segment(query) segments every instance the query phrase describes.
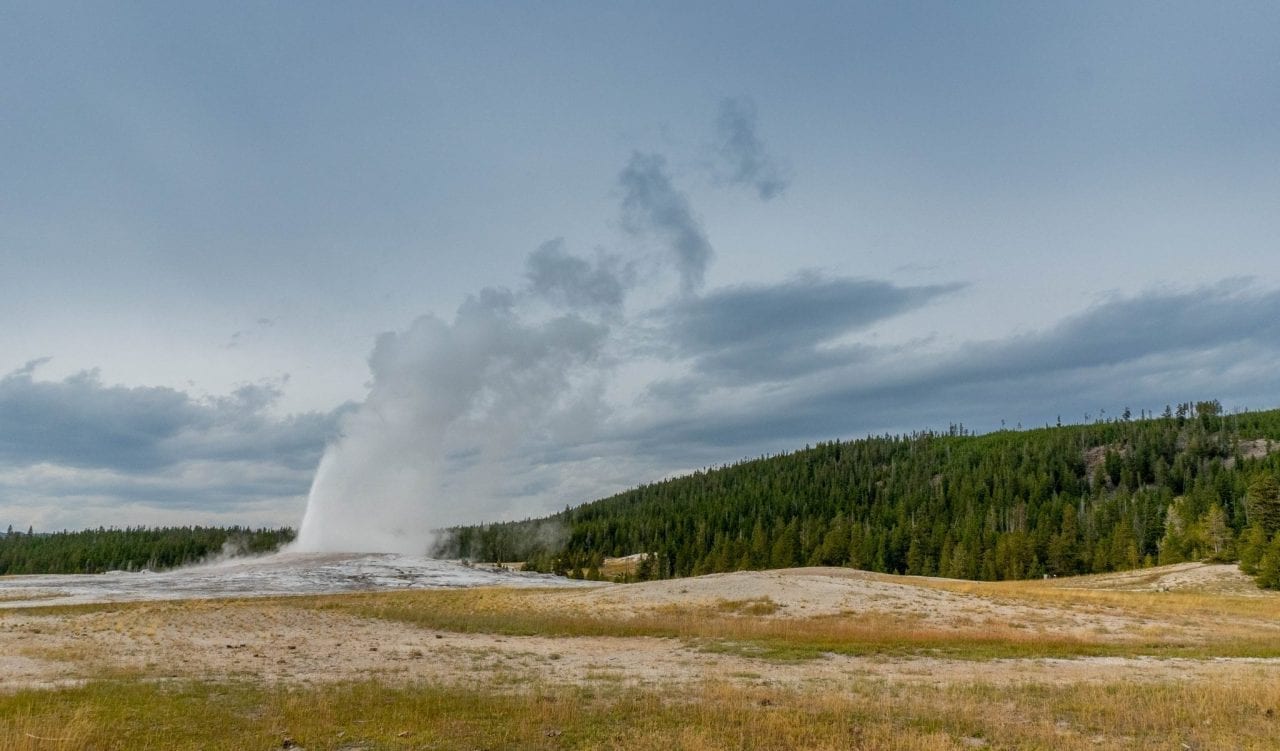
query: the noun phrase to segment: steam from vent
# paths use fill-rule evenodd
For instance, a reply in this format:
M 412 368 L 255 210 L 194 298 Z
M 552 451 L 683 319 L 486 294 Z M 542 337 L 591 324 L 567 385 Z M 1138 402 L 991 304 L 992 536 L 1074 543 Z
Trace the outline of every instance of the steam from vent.
M 450 321 L 426 314 L 401 332 L 381 334 L 368 361 L 373 379 L 367 399 L 343 419 L 340 437 L 328 446 L 315 476 L 294 550 L 313 551 L 426 553 L 431 548 L 433 532 L 452 525 L 527 515 L 527 496 L 573 483 L 566 473 L 575 461 L 592 462 L 589 450 L 566 462 L 565 453 L 596 440 L 612 416 L 604 395 L 614 381 L 613 367 L 620 331 L 638 325 L 626 315 L 626 300 L 644 270 L 645 283 L 676 284 L 680 299 L 692 299 L 701 288 L 713 250 L 684 193 L 675 188 L 662 156 L 634 153 L 619 175 L 621 225 L 643 257 L 630 260 L 598 250 L 591 259 L 570 254 L 559 239 L 545 243 L 528 256 L 524 285 L 517 289 L 487 288 L 469 297 Z
M 572 311 L 529 323 L 518 314 L 515 294 L 488 288 L 467 300 L 449 323 L 433 316 L 421 316 L 405 331 L 380 335 L 369 362 L 374 380 L 367 400 L 343 421 L 341 437 L 327 449 L 314 479 L 295 549 L 309 551 L 372 551 L 422 553 L 428 549 L 433 529 L 501 513 L 513 489 L 504 485 L 504 463 L 514 454 L 542 441 L 553 445 L 575 429 L 577 416 L 595 417 L 599 399 L 600 359 L 609 328 Z
M 453 524 L 506 517 L 524 490 L 550 482 L 529 458 L 557 447 L 588 442 L 610 415 L 603 398 L 612 360 L 606 356 L 614 330 L 623 324 L 624 297 L 635 282 L 634 266 L 601 251 L 592 260 L 573 255 L 557 240 L 542 245 L 528 257 L 525 286 L 517 291 L 487 288 L 467 299 L 450 322 L 431 315 L 418 318 L 405 331 L 381 334 L 369 359 L 373 382 L 367 399 L 344 419 L 340 438 L 327 448 L 313 481 L 295 550 L 426 553 L 434 531 Z M 636 154 L 620 179 L 626 193 L 624 205 L 630 232 L 668 240 L 682 288 L 687 293 L 699 284 L 711 250 L 683 195 L 674 189 L 660 158 Z

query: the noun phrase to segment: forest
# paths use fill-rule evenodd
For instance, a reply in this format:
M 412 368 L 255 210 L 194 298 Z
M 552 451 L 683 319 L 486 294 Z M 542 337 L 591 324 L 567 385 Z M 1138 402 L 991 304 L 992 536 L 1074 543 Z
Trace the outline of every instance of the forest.
M 156 571 L 200 562 L 221 555 L 242 555 L 272 552 L 295 538 L 293 529 L 253 529 L 241 527 L 158 527 L 100 528 L 91 530 L 38 533 L 30 527 L 27 532 L 15 531 L 11 525 L 0 539 L 0 575 L 37 574 L 87 574 L 118 570 L 135 571 L 144 569 Z
M 809 565 L 852 567 L 880 572 L 986 580 L 1017 579 L 1104 572 L 1188 561 L 1237 561 L 1264 586 L 1280 589 L 1280 410 L 1226 414 L 1217 400 L 1167 406 L 1161 414 L 1124 415 L 1087 424 L 974 434 L 957 424 L 948 430 L 828 442 L 783 455 L 763 457 L 642 486 L 541 519 L 453 528 L 438 544 L 438 555 L 481 560 L 525 561 L 528 569 L 596 579 L 605 558 L 643 553 L 635 578 L 650 579 Z

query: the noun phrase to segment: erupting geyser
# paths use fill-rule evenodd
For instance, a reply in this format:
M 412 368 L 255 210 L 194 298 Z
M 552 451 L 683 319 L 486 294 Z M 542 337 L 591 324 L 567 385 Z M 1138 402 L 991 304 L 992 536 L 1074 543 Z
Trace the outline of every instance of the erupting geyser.
M 516 291 L 487 288 L 464 301 L 451 323 L 430 315 L 419 318 L 405 331 L 380 335 L 369 362 L 373 382 L 367 400 L 342 420 L 342 435 L 327 448 L 314 480 L 294 551 L 427 553 L 434 530 L 457 524 L 549 511 L 573 466 L 569 448 L 591 442 L 610 413 L 604 395 L 614 359 L 607 355 L 614 330 L 626 327 L 625 302 L 638 277 L 633 264 L 599 250 L 591 260 L 566 253 L 559 239 L 543 244 L 528 257 L 524 285 Z M 681 299 L 690 300 L 701 286 L 713 251 L 684 194 L 674 188 L 660 156 L 635 153 L 620 175 L 622 223 L 629 234 L 658 240 L 664 251 L 650 266 L 651 279 L 670 279 L 660 270 L 670 267 L 678 278 Z M 530 501 L 539 491 L 546 495 L 535 508 Z M 739 144 L 759 148 L 752 137 Z
M 405 331 L 380 335 L 369 362 L 373 378 L 368 399 L 341 421 L 342 435 L 328 447 L 314 478 L 294 551 L 428 553 L 434 530 L 454 524 L 508 515 L 520 483 L 528 484 L 530 445 L 564 439 L 566 433 L 582 435 L 581 421 L 595 422 L 601 372 L 594 364 L 607 338 L 608 326 L 572 313 L 526 322 L 516 313 L 517 295 L 504 290 L 487 289 L 462 304 L 452 324 L 429 315 L 419 318 Z

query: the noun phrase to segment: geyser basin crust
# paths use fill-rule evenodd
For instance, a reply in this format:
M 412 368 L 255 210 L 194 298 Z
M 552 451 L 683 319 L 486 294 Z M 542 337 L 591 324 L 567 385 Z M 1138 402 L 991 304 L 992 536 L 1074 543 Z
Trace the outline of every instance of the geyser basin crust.
M 496 568 L 467 566 L 458 562 L 397 554 L 283 553 L 259 558 L 230 560 L 225 562 L 158 573 L 116 572 L 94 575 L 21 576 L 0 578 L 0 607 L 16 607 L 122 601 L 193 599 L 278 595 L 326 594 L 376 590 L 425 589 L 500 585 L 510 587 L 580 586 L 584 583 L 553 576 Z

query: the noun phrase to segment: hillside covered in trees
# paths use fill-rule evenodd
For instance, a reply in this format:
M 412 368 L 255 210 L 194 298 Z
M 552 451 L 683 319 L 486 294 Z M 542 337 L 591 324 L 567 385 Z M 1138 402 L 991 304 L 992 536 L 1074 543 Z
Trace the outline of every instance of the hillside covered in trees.
M 789 454 L 761 458 L 643 486 L 542 519 L 455 528 L 436 551 L 446 556 L 488 560 L 526 560 L 528 568 L 594 577 L 605 557 L 644 553 L 639 578 L 669 578 L 727 571 L 814 565 L 853 567 L 883 572 L 991 580 L 1094 573 L 1193 560 L 1237 561 L 1263 585 L 1280 588 L 1280 410 L 1225 414 L 1217 401 L 1167 407 L 1162 415 L 1119 418 L 1087 424 L 973 435 L 957 425 L 944 434 L 930 432 L 825 443 Z
M 113 570 L 161 570 L 195 563 L 223 554 L 255 554 L 272 552 L 295 537 L 292 529 L 262 529 L 209 527 L 115 528 L 39 534 L 29 529 L 26 533 L 15 531 L 11 525 L 0 539 L 0 575 L 33 574 L 100 573 Z

